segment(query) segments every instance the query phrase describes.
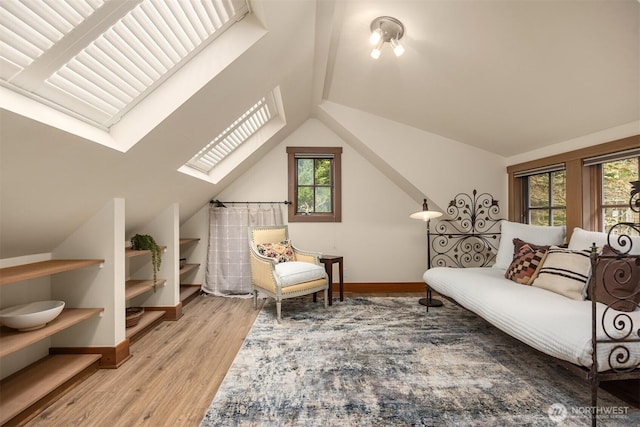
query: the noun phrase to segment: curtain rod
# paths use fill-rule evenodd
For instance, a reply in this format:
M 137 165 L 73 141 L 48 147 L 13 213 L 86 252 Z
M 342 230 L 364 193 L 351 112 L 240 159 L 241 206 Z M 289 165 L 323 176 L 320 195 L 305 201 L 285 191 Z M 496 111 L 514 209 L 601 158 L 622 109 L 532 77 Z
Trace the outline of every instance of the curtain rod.
M 223 204 L 227 203 L 228 204 L 283 204 L 287 205 L 292 204 L 292 202 L 287 200 L 283 201 L 268 201 L 270 202 L 262 201 L 248 201 L 244 202 L 236 201 L 227 201 L 223 202 L 218 200 L 211 199 L 209 202 L 210 205 L 215 205 L 215 207 L 227 207 Z

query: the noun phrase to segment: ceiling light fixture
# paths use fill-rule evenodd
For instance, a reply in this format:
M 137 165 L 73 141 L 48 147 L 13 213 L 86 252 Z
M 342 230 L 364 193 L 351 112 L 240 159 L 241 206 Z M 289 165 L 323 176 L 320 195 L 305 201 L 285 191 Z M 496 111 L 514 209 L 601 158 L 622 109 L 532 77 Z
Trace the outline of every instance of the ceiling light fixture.
M 398 20 L 392 17 L 386 16 L 380 16 L 372 21 L 370 26 L 371 32 L 369 40 L 374 47 L 370 55 L 375 59 L 379 58 L 381 54 L 381 49 L 385 42 L 390 43 L 396 56 L 402 55 L 405 51 L 404 46 L 400 43 L 400 39 L 403 37 L 405 29 L 403 24 Z

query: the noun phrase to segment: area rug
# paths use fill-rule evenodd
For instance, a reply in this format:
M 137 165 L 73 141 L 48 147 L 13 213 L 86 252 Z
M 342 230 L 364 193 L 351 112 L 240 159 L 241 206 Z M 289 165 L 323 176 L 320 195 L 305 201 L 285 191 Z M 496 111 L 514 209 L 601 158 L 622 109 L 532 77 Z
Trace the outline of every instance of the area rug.
M 277 325 L 273 301 L 266 303 L 242 346 L 201 423 L 201 427 L 224 426 L 429 426 L 590 425 L 590 393 L 588 384 L 553 363 L 545 356 L 503 333 L 468 311 L 448 301 L 443 307 L 426 309 L 418 304 L 416 298 L 378 298 L 347 298 L 327 308 L 303 298 L 283 301 L 283 322 Z M 640 411 L 602 390 L 599 394 L 600 415 L 598 425 L 608 426 L 640 425 Z

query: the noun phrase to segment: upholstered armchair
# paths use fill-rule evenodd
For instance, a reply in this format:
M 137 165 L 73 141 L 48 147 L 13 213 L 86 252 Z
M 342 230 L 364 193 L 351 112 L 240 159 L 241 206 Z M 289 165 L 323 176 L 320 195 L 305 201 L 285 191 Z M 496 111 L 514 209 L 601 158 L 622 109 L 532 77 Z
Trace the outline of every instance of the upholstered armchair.
M 288 233 L 288 226 L 283 225 L 279 226 L 257 226 L 248 228 L 252 278 L 252 286 L 254 302 L 254 309 L 257 309 L 257 300 L 258 292 L 262 292 L 276 300 L 276 307 L 277 321 L 281 322 L 281 303 L 283 299 L 315 293 L 320 291 L 324 291 L 324 307 L 328 307 L 328 280 L 327 275 L 319 260 L 322 254 L 303 251 L 293 246 Z

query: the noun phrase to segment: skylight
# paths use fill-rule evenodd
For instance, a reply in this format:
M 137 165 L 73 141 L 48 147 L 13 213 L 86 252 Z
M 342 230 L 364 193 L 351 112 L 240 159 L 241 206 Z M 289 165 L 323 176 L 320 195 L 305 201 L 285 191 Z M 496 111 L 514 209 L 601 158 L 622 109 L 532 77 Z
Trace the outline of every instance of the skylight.
M 215 166 L 223 160 L 257 132 L 273 118 L 279 114 L 275 106 L 273 94 L 271 93 L 264 97 L 251 107 L 201 150 L 186 164 L 188 166 L 206 174 L 210 173 Z
M 108 128 L 115 123 L 149 93 L 210 42 L 249 11 L 245 0 L 132 0 L 124 1 L 82 0 L 28 1 L 22 0 L 1 0 L 0 8 L 0 84 L 38 99 L 92 123 Z

